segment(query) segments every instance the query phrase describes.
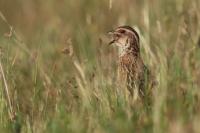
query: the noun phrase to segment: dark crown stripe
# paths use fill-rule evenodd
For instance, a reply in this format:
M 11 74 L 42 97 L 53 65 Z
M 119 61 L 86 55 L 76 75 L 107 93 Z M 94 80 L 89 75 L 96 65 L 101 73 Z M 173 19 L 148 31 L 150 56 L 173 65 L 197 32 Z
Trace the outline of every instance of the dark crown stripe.
M 121 26 L 117 28 L 123 28 L 128 30 L 134 33 L 135 36 L 136 34 L 136 39 L 137 37 L 136 41 L 137 39 L 139 44 L 139 35 L 138 34 L 132 27 L 128 26 Z

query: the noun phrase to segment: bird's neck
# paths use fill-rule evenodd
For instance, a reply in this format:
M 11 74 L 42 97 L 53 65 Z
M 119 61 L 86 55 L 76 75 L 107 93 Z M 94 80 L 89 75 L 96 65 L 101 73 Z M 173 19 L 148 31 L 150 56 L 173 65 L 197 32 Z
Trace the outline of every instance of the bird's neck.
M 119 58 L 119 62 L 121 65 L 123 69 L 124 66 L 128 67 L 132 67 L 137 64 L 140 59 L 141 61 L 140 57 L 141 59 L 139 52 L 137 51 L 132 50 L 134 49 L 127 49 L 122 52 L 124 53 L 120 53 Z
M 119 52 L 118 50 L 119 56 L 120 58 L 125 56 L 129 56 L 127 55 L 135 57 L 139 57 L 139 51 L 137 51 L 133 48 L 124 48 L 123 47 L 119 48 Z

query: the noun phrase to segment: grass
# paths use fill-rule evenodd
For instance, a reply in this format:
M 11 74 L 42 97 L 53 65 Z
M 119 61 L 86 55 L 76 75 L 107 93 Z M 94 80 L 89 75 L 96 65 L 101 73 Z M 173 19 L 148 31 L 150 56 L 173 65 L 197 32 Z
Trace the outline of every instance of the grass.
M 16 0 L 14 1 L 0 1 L 0 62 L 1 66 L 0 77 L 0 131 L 4 133 L 10 132 L 35 133 L 61 133 L 70 132 L 74 133 L 85 132 L 89 133 L 142 132 L 153 132 L 157 133 L 166 132 L 174 133 L 181 132 L 200 132 L 200 95 L 199 91 L 200 85 L 200 50 L 199 46 L 200 26 L 200 2 L 197 0 L 190 1 L 186 0 L 154 0 L 150 1 L 140 0 L 109 0 L 94 1 L 90 0 L 74 1 L 75 0 L 52 1 L 34 1 Z M 141 53 L 145 63 L 151 70 L 154 74 L 158 81 L 158 85 L 154 92 L 153 103 L 150 110 L 145 106 L 140 106 L 130 107 L 130 102 L 116 92 L 117 84 L 116 86 L 117 51 L 115 47 L 111 47 L 107 46 L 106 32 L 117 26 L 125 24 L 135 27 L 140 34 L 141 49 Z

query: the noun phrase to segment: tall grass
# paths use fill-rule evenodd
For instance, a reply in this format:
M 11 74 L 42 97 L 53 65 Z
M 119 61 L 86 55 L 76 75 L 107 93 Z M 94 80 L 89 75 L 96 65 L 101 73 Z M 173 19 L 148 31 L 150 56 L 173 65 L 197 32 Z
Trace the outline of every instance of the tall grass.
M 81 132 L 93 133 L 116 132 L 154 132 L 158 133 L 165 132 L 175 133 L 180 132 L 200 132 L 199 123 L 200 125 L 200 94 L 199 90 L 200 84 L 200 51 L 198 42 L 200 34 L 200 2 L 196 0 L 191 1 L 187 0 L 154 0 L 150 1 L 140 0 L 106 0 L 96 1 L 88 0 L 76 1 L 72 0 L 54 1 L 36 1 L 17 0 L 13 1 L 0 1 L 0 62 L 1 66 L 0 77 L 0 132 L 42 133 L 46 132 L 50 133 Z M 117 48 L 107 45 L 106 32 L 120 25 L 129 25 L 134 27 L 140 33 L 141 53 L 145 63 L 151 70 L 158 82 L 157 86 L 154 90 L 153 102 L 150 108 L 139 105 L 131 106 L 131 102 L 127 100 L 122 94 L 118 93 L 116 80 L 117 74 L 116 70 L 117 66 Z

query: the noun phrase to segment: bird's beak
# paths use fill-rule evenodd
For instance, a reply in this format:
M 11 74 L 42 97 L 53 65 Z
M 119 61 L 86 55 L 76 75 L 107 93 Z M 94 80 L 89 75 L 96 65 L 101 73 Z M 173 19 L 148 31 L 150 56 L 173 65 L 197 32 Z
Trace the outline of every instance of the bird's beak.
M 110 45 L 114 43 L 115 42 L 114 35 L 115 32 L 114 31 L 111 31 L 107 32 L 108 36 L 112 39 L 111 40 L 108 44 Z

